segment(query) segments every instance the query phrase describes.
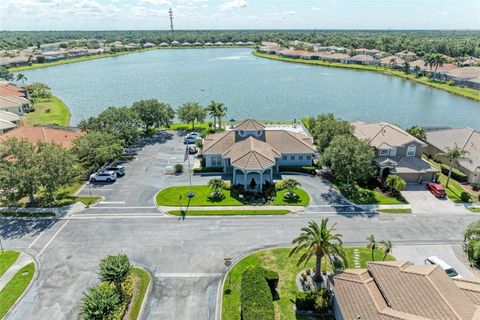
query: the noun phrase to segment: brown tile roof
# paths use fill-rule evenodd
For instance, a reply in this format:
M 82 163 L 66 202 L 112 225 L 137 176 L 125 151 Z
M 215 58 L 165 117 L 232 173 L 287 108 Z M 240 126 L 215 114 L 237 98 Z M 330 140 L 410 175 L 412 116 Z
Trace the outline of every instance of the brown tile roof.
M 465 67 L 461 68 L 457 68 L 446 73 L 450 76 L 459 79 L 471 79 L 475 78 L 480 77 L 480 67 Z
M 25 94 L 26 90 L 24 88 L 20 88 L 15 85 L 9 83 L 7 84 L 1 84 L 0 87 L 0 97 L 5 96 L 12 96 L 25 97 L 26 93 Z
M 404 130 L 393 124 L 381 122 L 375 123 L 353 122 L 354 130 L 354 135 L 359 139 L 368 141 L 374 147 L 379 148 L 383 146 L 387 146 L 391 147 L 398 146 L 403 146 L 411 142 L 415 142 L 423 146 L 427 145 L 411 135 Z
M 348 61 L 368 62 L 372 62 L 376 61 L 376 59 L 369 55 L 361 54 L 359 54 L 346 59 Z
M 274 166 L 276 163 L 276 158 L 280 158 L 281 154 L 265 142 L 258 140 L 250 136 L 246 139 L 236 143 L 229 148 L 222 156 L 226 158 L 230 158 L 230 164 L 238 168 L 252 170 L 262 170 Z
M 472 320 L 480 318 L 480 310 L 464 292 L 457 283 L 451 280 L 439 266 L 423 265 L 414 265 L 408 262 L 394 261 L 390 262 L 369 262 L 366 270 L 346 270 L 334 277 L 333 288 L 336 301 L 344 319 L 363 319 L 374 320 L 378 319 L 433 320 Z M 475 283 L 475 288 L 474 292 L 480 292 L 480 285 Z M 471 286 L 471 283 L 464 286 Z
M 52 128 L 42 127 L 20 127 L 6 133 L 0 137 L 0 142 L 14 137 L 21 139 L 25 139 L 32 143 L 36 143 L 41 141 L 50 143 L 54 143 L 59 144 L 65 148 L 71 148 L 75 139 L 83 135 L 84 133 L 80 131 L 73 130 Z
M 235 126 L 235 130 L 252 131 L 256 131 L 263 130 L 265 129 L 265 125 L 262 123 L 253 119 L 247 119 L 245 120 L 244 120 Z
M 380 64 L 384 65 L 388 65 L 391 64 L 391 60 L 394 59 L 396 64 L 399 65 L 403 65 L 405 64 L 405 60 L 397 56 L 395 56 L 391 55 L 393 56 L 388 56 L 379 60 Z

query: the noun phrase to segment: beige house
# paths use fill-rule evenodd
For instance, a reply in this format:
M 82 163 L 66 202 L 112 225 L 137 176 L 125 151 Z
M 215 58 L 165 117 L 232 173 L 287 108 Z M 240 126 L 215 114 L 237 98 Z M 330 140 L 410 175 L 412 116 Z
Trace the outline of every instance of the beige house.
M 3 111 L 18 114 L 16 115 L 21 115 L 29 110 L 30 106 L 30 101 L 27 99 L 22 97 L 10 96 L 0 96 L 0 111 Z
M 334 304 L 335 320 L 342 320 L 449 320 L 471 320 L 480 319 L 480 282 L 477 278 L 471 279 L 450 279 L 439 265 L 415 265 L 407 261 L 367 262 L 367 269 L 347 269 L 333 277 Z
M 426 134 L 428 147 L 423 151 L 427 156 L 432 157 L 441 152 L 445 152 L 457 146 L 468 152 L 467 156 L 470 160 L 461 161 L 458 169 L 468 176 L 468 181 L 471 183 L 480 183 L 480 132 L 471 128 L 467 128 L 445 129 L 428 131 Z M 451 163 L 445 158 L 440 156 L 436 159 L 448 165 Z
M 272 183 L 274 174 L 278 172 L 281 166 L 308 166 L 312 165 L 316 150 L 311 139 L 303 133 L 296 132 L 285 129 L 276 129 L 252 119 L 248 119 L 239 123 L 231 130 L 209 135 L 204 139 L 203 154 L 206 168 L 218 168 L 228 174 L 232 174 L 232 183 L 243 185 L 245 189 L 261 191 L 266 182 Z
M 7 132 L 19 126 L 21 122 L 22 118 L 18 115 L 13 113 L 0 110 L 0 134 L 6 133 Z
M 388 56 L 379 60 L 379 64 L 383 66 L 388 66 L 401 67 L 405 65 L 405 60 L 397 56 Z
M 378 60 L 369 55 L 364 54 L 360 54 L 345 59 L 344 62 L 348 64 L 352 64 L 369 65 L 374 65 L 378 64 Z
M 375 148 L 376 156 L 375 161 L 379 169 L 379 177 L 384 178 L 389 174 L 394 174 L 399 176 L 408 183 L 418 183 L 434 181 L 439 170 L 432 166 L 426 161 L 422 159 L 423 152 L 427 144 L 417 139 L 396 125 L 382 122 L 374 123 L 354 122 L 354 135 L 361 140 L 367 140 L 371 146 Z

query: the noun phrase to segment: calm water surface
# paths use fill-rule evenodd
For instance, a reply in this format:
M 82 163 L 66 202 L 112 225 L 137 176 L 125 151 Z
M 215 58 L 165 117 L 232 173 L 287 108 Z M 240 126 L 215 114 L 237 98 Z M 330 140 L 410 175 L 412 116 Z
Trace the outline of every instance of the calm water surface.
M 414 124 L 429 126 L 468 126 L 480 129 L 480 103 L 472 101 L 408 81 L 375 73 L 287 63 L 254 57 L 248 49 L 163 49 L 42 69 L 31 70 L 23 72 L 30 81 L 46 82 L 56 95 L 66 102 L 72 113 L 72 124 L 77 124 L 80 120 L 97 114 L 108 106 L 127 106 L 140 99 L 157 98 L 176 107 L 186 102 L 199 102 L 205 105 L 211 100 L 222 101 L 228 108 L 227 118 L 241 119 L 251 117 L 259 119 L 286 120 L 298 119 L 306 115 L 313 115 L 324 112 L 334 112 L 337 116 L 350 120 L 379 121 L 383 120 L 393 122 L 405 127 Z

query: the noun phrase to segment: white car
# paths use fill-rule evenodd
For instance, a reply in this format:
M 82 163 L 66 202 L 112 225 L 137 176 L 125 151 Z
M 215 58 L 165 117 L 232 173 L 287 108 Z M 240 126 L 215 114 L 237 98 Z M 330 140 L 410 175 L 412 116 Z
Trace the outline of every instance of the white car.
M 116 173 L 113 171 L 101 171 L 103 172 L 98 172 L 90 175 L 90 182 L 112 182 L 116 181 L 117 177 Z
M 439 265 L 445 272 L 450 278 L 462 278 L 455 269 L 446 263 L 446 262 L 435 256 L 432 256 L 425 259 L 425 264 L 435 265 Z
M 201 139 L 201 137 L 196 135 L 187 135 L 184 139 L 184 144 L 194 144 L 196 141 Z

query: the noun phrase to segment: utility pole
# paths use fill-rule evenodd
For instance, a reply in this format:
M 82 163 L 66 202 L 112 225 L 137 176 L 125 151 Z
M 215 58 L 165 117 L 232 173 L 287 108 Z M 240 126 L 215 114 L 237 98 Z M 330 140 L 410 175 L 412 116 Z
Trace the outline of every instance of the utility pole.
M 173 42 L 173 34 L 174 30 L 173 23 L 173 12 L 172 8 L 169 8 L 169 12 L 170 24 L 170 28 L 172 39 Z

